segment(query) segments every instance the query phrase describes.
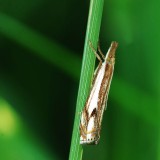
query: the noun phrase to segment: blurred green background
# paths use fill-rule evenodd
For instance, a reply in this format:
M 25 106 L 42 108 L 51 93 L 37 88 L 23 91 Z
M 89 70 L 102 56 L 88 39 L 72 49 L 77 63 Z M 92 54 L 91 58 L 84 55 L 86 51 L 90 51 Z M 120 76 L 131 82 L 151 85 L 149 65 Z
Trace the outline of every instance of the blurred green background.
M 64 160 L 68 158 L 74 118 L 83 49 L 89 6 L 89 1 L 84 1 L 64 0 L 60 1 L 38 0 L 31 0 L 25 1 L 21 0 L 1 0 L 0 3 L 0 160 Z M 159 9 L 160 5 L 160 1 L 144 1 L 110 0 L 105 2 L 100 35 L 101 47 L 103 51 L 107 51 L 111 41 L 115 40 L 119 42 L 119 48 L 117 49 L 115 71 L 110 92 L 107 111 L 105 112 L 103 121 L 100 144 L 96 146 L 84 146 L 84 154 L 83 159 L 88 160 L 92 160 L 96 159 L 103 160 L 160 160 L 159 117 L 159 93 L 160 83 L 159 72 L 160 44 L 159 46 L 160 34 Z

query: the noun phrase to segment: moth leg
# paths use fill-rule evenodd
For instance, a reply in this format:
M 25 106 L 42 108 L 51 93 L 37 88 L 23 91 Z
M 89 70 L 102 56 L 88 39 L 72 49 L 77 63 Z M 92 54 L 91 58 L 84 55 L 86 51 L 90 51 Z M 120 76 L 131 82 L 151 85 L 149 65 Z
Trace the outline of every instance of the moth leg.
M 102 63 L 103 62 L 99 62 L 99 63 L 96 69 L 95 68 L 94 76 L 98 74 L 97 73 L 101 67 Z
M 98 50 L 104 61 L 105 59 L 105 57 L 102 51 L 101 50 L 100 46 L 100 42 L 98 42 Z
M 92 44 L 90 40 L 89 43 L 89 44 L 93 52 L 99 61 L 102 63 L 102 61 L 100 57 L 95 49 Z

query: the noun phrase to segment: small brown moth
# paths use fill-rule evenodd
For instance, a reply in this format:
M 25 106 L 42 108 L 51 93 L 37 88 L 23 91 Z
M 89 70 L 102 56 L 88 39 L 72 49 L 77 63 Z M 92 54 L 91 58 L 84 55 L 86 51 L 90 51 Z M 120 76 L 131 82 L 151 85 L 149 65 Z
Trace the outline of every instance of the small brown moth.
M 108 97 L 111 82 L 114 69 L 115 59 L 115 52 L 118 45 L 118 43 L 116 42 L 112 42 L 110 47 L 105 57 L 102 52 L 99 45 L 98 46 L 98 50 L 101 56 L 101 57 L 97 54 L 96 50 L 95 50 L 92 45 L 90 41 L 89 43 L 91 48 L 98 59 L 99 60 L 99 64 L 96 70 L 95 71 L 89 96 L 88 97 L 83 110 L 82 112 L 80 124 L 80 144 L 98 144 L 100 137 L 101 124 L 103 116 L 104 110 L 105 108 L 106 110 L 106 104 Z

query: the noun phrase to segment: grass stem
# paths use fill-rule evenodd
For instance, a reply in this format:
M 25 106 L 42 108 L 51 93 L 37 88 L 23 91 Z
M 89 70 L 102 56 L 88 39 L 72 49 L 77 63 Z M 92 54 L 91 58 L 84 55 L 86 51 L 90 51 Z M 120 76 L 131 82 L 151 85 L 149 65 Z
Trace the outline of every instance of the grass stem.
M 73 130 L 71 145 L 69 159 L 72 160 L 78 160 L 82 159 L 83 150 L 81 145 L 80 144 L 79 126 L 80 118 L 80 112 L 81 112 L 87 98 L 91 84 L 92 76 L 93 76 L 95 60 L 95 56 L 92 52 L 91 48 L 89 46 L 89 41 L 91 41 L 95 49 L 96 47 L 97 49 L 97 44 L 99 37 L 100 28 L 101 22 L 102 17 L 103 5 L 104 0 L 91 0 L 90 3 L 89 15 L 88 20 L 86 35 L 84 49 L 82 66 L 81 73 L 79 88 L 77 100 L 76 110 L 75 114 L 75 118 Z

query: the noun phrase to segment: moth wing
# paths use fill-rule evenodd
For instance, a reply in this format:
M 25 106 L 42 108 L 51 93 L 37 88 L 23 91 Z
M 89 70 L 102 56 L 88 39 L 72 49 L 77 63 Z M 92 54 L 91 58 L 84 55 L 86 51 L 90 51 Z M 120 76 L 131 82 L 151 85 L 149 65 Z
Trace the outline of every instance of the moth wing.
M 109 64 L 111 66 L 112 66 L 110 70 L 109 71 L 109 76 L 110 74 L 108 81 L 107 83 L 106 81 L 107 85 L 105 88 L 105 90 L 102 100 L 102 104 L 101 102 L 102 106 L 101 104 L 101 109 L 99 109 L 98 115 L 99 119 L 99 123 L 100 125 L 103 117 L 102 113 L 105 112 L 103 111 L 107 109 L 107 102 L 110 88 L 111 80 L 112 82 L 112 77 L 114 69 L 114 63 L 113 65 Z
M 91 89 L 94 84 L 95 82 L 96 77 L 97 79 L 98 72 L 101 68 L 102 67 L 102 63 L 100 61 L 93 75 L 93 78 L 91 87 Z

